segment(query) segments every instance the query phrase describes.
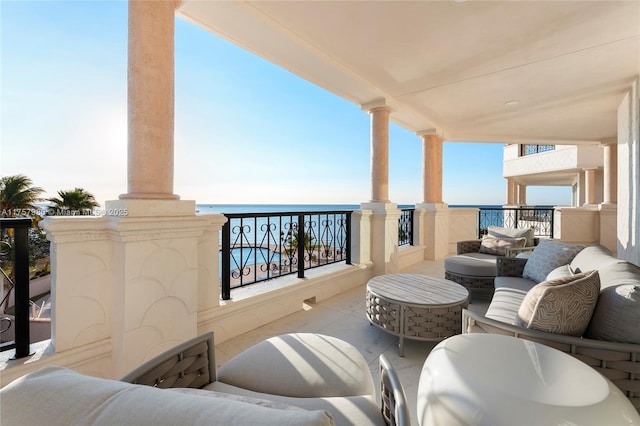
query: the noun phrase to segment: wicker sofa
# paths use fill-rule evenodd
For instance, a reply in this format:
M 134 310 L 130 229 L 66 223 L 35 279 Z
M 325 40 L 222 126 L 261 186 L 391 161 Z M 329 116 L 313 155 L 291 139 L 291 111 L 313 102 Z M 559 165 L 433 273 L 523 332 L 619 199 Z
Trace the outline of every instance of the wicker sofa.
M 125 424 L 148 425 L 166 424 L 273 425 L 332 425 L 367 424 L 408 425 L 410 421 L 404 392 L 394 371 L 384 357 L 380 358 L 381 406 L 376 403 L 375 388 L 369 367 L 360 353 L 352 345 L 333 337 L 309 333 L 287 334 L 265 340 L 239 354 L 216 371 L 213 333 L 207 333 L 175 347 L 152 359 L 117 381 L 86 376 L 61 367 L 45 367 L 14 381 L 0 390 L 0 424 L 25 425 L 52 425 L 83 424 L 102 425 Z
M 445 278 L 462 285 L 469 290 L 470 298 L 479 296 L 491 298 L 494 290 L 494 279 L 496 275 L 496 261 L 499 256 L 513 257 L 520 253 L 532 251 L 539 240 L 534 237 L 534 230 L 530 228 L 518 228 L 518 229 L 489 226 L 485 237 L 481 239 L 457 241 L 456 246 L 456 255 L 447 257 L 444 262 L 445 270 Z M 515 241 L 522 238 L 527 238 L 522 246 Z M 488 246 L 487 241 L 494 242 L 494 247 Z M 496 241 L 506 243 L 497 247 Z
M 640 411 L 640 319 L 640 268 L 630 263 L 621 261 L 613 256 L 610 251 L 598 244 L 583 248 L 568 265 L 561 265 L 550 272 L 547 279 L 552 280 L 575 272 L 597 270 L 600 283 L 600 292 L 596 293 L 597 303 L 584 334 L 578 337 L 544 331 L 526 327 L 517 319 L 523 300 L 536 283 L 530 279 L 522 277 L 527 262 L 532 259 L 500 257 L 497 261 L 497 276 L 495 280 L 495 293 L 485 316 L 463 309 L 463 333 L 495 333 L 509 335 L 545 344 L 570 354 L 591 366 L 608 378 L 623 391 L 635 407 Z

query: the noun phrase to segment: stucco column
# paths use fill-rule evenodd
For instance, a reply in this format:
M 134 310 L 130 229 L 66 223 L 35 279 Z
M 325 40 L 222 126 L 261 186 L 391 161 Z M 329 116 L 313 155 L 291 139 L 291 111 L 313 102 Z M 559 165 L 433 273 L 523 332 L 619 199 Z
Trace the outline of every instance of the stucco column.
M 527 201 L 526 200 L 526 185 L 522 184 L 518 184 L 517 187 L 517 203 L 520 205 L 526 205 Z
M 370 147 L 371 155 L 371 202 L 376 203 L 380 202 L 385 203 L 389 202 L 388 189 L 388 174 L 389 160 L 388 156 L 389 132 L 389 115 L 391 111 L 389 107 L 382 106 L 372 108 L 368 110 L 371 117 L 371 143 Z
M 419 135 L 422 139 L 422 173 L 423 195 L 423 203 L 438 204 L 442 204 L 442 161 L 443 139 L 435 133 L 424 133 Z
M 617 139 L 612 142 L 602 145 L 603 149 L 604 166 L 603 181 L 603 204 L 617 204 L 617 165 L 618 161 L 617 150 Z
M 585 177 L 585 205 L 591 205 L 596 203 L 596 170 L 598 169 L 593 168 L 584 169 Z
M 127 193 L 119 197 L 125 199 L 179 199 L 173 192 L 174 154 L 174 28 L 175 10 L 180 1 L 168 0 L 154 1 L 130 0 L 128 10 L 128 182 Z
M 512 205 L 516 204 L 516 190 L 517 186 L 512 178 L 507 178 L 506 181 L 506 204 L 508 205 Z

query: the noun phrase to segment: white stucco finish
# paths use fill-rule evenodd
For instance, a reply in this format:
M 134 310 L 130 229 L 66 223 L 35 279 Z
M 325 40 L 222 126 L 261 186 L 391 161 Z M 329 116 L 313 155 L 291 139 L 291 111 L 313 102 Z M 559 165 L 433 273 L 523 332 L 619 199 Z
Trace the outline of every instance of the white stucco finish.
M 569 243 L 587 245 L 600 242 L 600 216 L 598 206 L 593 205 L 582 207 L 556 207 L 554 211 L 554 239 Z
M 420 239 L 425 247 L 424 258 L 428 260 L 436 260 L 441 259 L 449 255 L 450 223 L 449 214 L 451 210 L 446 204 L 428 203 L 416 204 L 416 214 L 420 214 L 421 221 L 420 225 Z
M 370 246 L 371 260 L 374 266 L 374 275 L 397 272 L 399 267 L 394 256 L 398 249 L 398 222 L 401 212 L 394 203 L 361 203 L 361 209 L 366 210 L 371 210 Z
M 457 249 L 456 247 L 457 241 L 472 240 L 478 238 L 478 221 L 477 216 L 480 209 L 474 208 L 451 208 L 449 211 L 449 225 L 449 238 L 448 247 L 449 253 L 455 254 Z
M 640 74 L 634 82 L 631 89 L 624 98 L 618 109 L 618 194 L 617 198 L 618 208 L 617 218 L 618 256 L 623 259 L 640 266 L 640 225 L 638 219 L 640 211 Z
M 119 200 L 114 203 L 107 203 L 106 211 L 124 212 L 120 215 L 97 217 L 49 217 L 43 224 L 52 243 L 52 290 L 53 310 L 52 335 L 56 352 L 65 351 L 110 338 L 112 348 L 111 363 L 112 375 L 122 374 L 162 351 L 197 334 L 198 311 L 218 306 L 219 284 L 217 268 L 218 235 L 225 218 L 220 215 L 196 216 L 193 202 L 172 200 Z M 160 216 L 163 212 L 173 212 L 173 216 Z M 143 203 L 147 215 L 141 216 Z

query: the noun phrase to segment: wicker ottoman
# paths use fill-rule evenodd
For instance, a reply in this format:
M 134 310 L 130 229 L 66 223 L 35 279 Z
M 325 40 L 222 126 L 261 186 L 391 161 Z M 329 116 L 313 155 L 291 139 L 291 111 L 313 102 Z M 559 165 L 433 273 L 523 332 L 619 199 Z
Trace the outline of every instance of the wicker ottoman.
M 465 288 L 451 281 L 418 274 L 385 274 L 373 278 L 367 283 L 366 300 L 366 311 L 367 317 L 371 324 L 381 328 L 387 332 L 399 336 L 399 355 L 403 357 L 404 345 L 404 338 L 427 341 L 439 341 L 456 334 L 460 334 L 462 326 L 461 319 L 462 309 L 468 305 L 469 293 Z
M 482 253 L 465 253 L 460 255 L 450 256 L 444 259 L 445 274 L 445 278 L 461 285 L 468 289 L 473 297 L 480 296 L 491 298 L 494 292 L 494 279 L 496 275 L 496 256 Z

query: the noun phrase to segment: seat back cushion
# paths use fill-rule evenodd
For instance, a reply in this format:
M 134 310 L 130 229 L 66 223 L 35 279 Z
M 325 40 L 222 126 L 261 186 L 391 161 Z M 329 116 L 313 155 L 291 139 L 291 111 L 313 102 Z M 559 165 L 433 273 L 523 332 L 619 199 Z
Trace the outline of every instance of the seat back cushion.
M 603 246 L 598 244 L 594 244 L 586 247 L 578 253 L 570 263 L 571 270 L 575 273 L 578 273 L 589 270 L 600 269 L 609 264 L 620 262 L 615 257 L 610 250 Z
M 487 230 L 488 235 L 498 238 L 518 238 L 525 237 L 526 241 L 525 247 L 530 247 L 535 245 L 535 236 L 533 228 L 507 228 L 495 226 L 489 226 Z
M 51 426 L 56 425 L 95 425 L 99 426 L 126 425 L 209 425 L 213 424 L 228 425 L 334 425 L 331 414 L 321 410 L 308 411 L 277 409 L 224 398 L 207 398 L 173 392 L 148 386 L 86 376 L 61 367 L 47 366 L 14 381 L 0 390 L 0 424 L 7 425 Z
M 587 328 L 594 312 L 600 291 L 600 283 L 598 271 L 591 271 L 540 283 L 528 291 L 521 304 L 516 319 L 516 325 L 527 328 L 559 334 L 574 336 L 582 336 Z
M 527 240 L 525 237 L 515 238 L 502 238 L 496 237 L 489 235 L 484 235 L 482 239 L 479 251 L 481 253 L 494 254 L 492 255 L 504 256 L 506 248 L 518 248 L 525 247 Z
M 608 265 L 600 271 L 603 283 L 607 286 L 601 290 L 600 297 L 585 336 L 596 339 L 616 342 L 640 344 L 640 268 L 632 264 L 624 262 Z
M 542 240 L 539 244 L 532 252 L 528 259 L 523 271 L 523 277 L 531 280 L 537 283 L 543 282 L 551 271 L 563 265 L 571 263 L 574 258 L 585 246 L 579 245 L 573 245 L 551 240 Z
M 375 395 L 375 389 L 371 372 L 366 361 L 357 349 L 348 343 L 334 337 L 313 333 L 293 333 L 269 338 L 247 349 L 225 363 L 218 371 L 217 381 L 257 392 L 294 397 L 330 397 L 364 395 Z

